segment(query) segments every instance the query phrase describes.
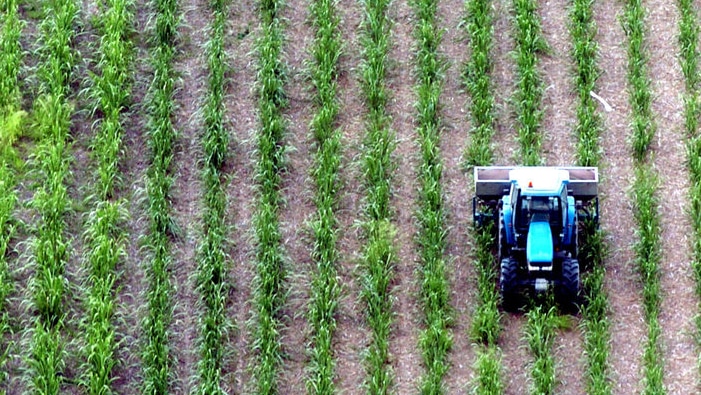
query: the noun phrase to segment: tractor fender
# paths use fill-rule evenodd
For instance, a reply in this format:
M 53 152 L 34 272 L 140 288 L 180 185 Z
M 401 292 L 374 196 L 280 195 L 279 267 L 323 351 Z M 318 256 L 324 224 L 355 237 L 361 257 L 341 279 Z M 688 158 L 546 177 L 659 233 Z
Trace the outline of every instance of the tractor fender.
M 502 198 L 502 209 L 505 232 L 506 240 L 507 245 L 515 245 L 515 236 L 513 226 L 513 213 L 511 203 L 511 197 L 507 195 Z
M 575 226 L 576 222 L 576 212 L 575 201 L 573 196 L 567 196 L 567 221 L 565 226 L 563 243 L 568 246 L 572 245 L 574 241 L 575 232 L 576 232 Z

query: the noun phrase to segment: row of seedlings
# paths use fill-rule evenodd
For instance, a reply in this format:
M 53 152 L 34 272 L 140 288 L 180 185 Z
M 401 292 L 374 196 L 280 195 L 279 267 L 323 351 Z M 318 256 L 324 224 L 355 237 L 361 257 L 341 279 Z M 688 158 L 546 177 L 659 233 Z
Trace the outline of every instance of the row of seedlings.
M 133 2 L 129 0 L 108 0 L 99 18 L 99 23 L 101 38 L 98 50 L 97 71 L 93 82 L 91 101 L 96 103 L 93 112 L 102 115 L 92 144 L 93 156 L 97 163 L 95 192 L 91 198 L 94 202 L 94 206 L 88 217 L 85 234 L 86 239 L 89 288 L 86 303 L 85 333 L 86 343 L 85 352 L 86 364 L 83 383 L 89 394 L 112 394 L 111 386 L 114 379 L 112 371 L 117 363 L 116 355 L 117 339 L 113 323 L 115 306 L 115 283 L 117 279 L 117 266 L 125 253 L 125 235 L 121 226 L 126 218 L 125 204 L 114 196 L 120 178 L 119 161 L 123 149 L 122 142 L 124 131 L 122 123 L 124 109 L 129 105 L 131 64 L 133 58 L 131 41 L 128 36 L 133 30 Z
M 224 124 L 224 98 L 226 83 L 226 55 L 224 45 L 228 4 L 228 0 L 213 0 L 210 4 L 214 18 L 211 27 L 211 35 L 206 47 L 209 72 L 208 83 L 208 91 L 204 106 L 204 131 L 201 141 L 204 155 L 202 175 L 204 192 L 203 238 L 198 253 L 198 271 L 197 284 L 204 312 L 201 318 L 200 351 L 200 360 L 198 366 L 199 383 L 197 389 L 198 394 L 215 395 L 224 394 L 221 384 L 225 351 L 224 346 L 229 324 L 226 314 L 227 296 L 229 292 L 229 286 L 226 280 L 227 266 L 227 258 L 225 250 L 227 227 L 225 223 L 227 200 L 222 183 L 222 168 L 226 160 L 229 134 Z
M 543 113 L 540 107 L 543 93 L 542 79 L 537 68 L 540 53 L 546 50 L 547 45 L 541 34 L 541 30 L 536 0 L 513 0 L 514 18 L 514 36 L 516 44 L 516 75 L 517 81 L 516 92 L 513 99 L 516 109 L 516 114 L 518 125 L 518 140 L 520 147 L 520 161 L 527 166 L 538 165 L 542 163 L 541 152 L 541 142 L 542 138 L 540 130 Z
M 603 234 L 592 220 L 583 224 L 583 235 L 586 236 L 579 253 L 579 260 L 586 272 L 582 277 L 582 290 L 583 294 L 582 315 L 583 319 L 581 324 L 584 335 L 584 346 L 587 363 L 586 384 L 588 394 L 610 394 L 612 390 L 608 377 L 609 367 L 609 356 L 610 322 L 608 318 L 609 304 L 604 287 L 605 270 L 604 265 L 605 248 Z M 601 119 L 597 111 L 597 104 L 590 93 L 595 92 L 599 71 L 597 63 L 598 45 L 596 41 L 596 29 L 593 17 L 593 2 L 589 0 L 575 0 L 570 11 L 570 32 L 573 40 L 572 55 L 574 63 L 575 84 L 579 99 L 575 129 L 577 140 L 577 158 L 579 166 L 596 166 L 600 164 L 601 153 L 599 137 L 602 131 Z
M 69 149 L 68 142 L 72 108 L 68 101 L 70 80 L 75 63 L 75 55 L 71 47 L 74 36 L 74 26 L 78 11 L 78 4 L 72 0 L 60 0 L 47 3 L 44 10 L 45 17 L 41 24 L 41 43 L 40 52 L 41 62 L 39 67 L 40 85 L 34 113 L 39 140 L 32 160 L 38 179 L 42 180 L 33 198 L 32 205 L 39 213 L 40 219 L 32 245 L 34 251 L 35 275 L 31 282 L 37 314 L 35 324 L 30 363 L 33 391 L 49 394 L 58 394 L 64 381 L 62 373 L 64 369 L 64 346 L 61 335 L 66 313 L 63 304 L 67 281 L 64 276 L 65 266 L 69 256 L 69 243 L 64 236 L 66 214 L 70 208 L 65 181 L 69 176 Z
M 170 266 L 172 258 L 170 250 L 170 240 L 174 233 L 174 223 L 171 215 L 170 194 L 173 178 L 170 169 L 170 165 L 173 158 L 176 133 L 172 121 L 174 110 L 174 95 L 176 79 L 173 61 L 176 54 L 176 44 L 178 39 L 179 9 L 177 0 L 155 0 L 153 4 L 155 11 L 155 28 L 153 32 L 151 54 L 151 64 L 154 74 L 149 89 L 147 107 L 149 115 L 149 123 L 147 129 L 150 164 L 147 173 L 147 214 L 149 218 L 150 227 L 146 240 L 146 245 L 150 255 L 150 261 L 146 269 L 148 281 L 147 297 L 148 311 L 143 321 L 145 344 L 142 351 L 143 379 L 143 394 L 167 394 L 172 377 L 172 357 L 169 350 L 170 327 L 173 311 L 171 296 Z
M 538 54 L 546 50 L 547 45 L 542 36 L 536 0 L 513 0 L 515 26 L 517 86 L 514 102 L 515 101 L 518 124 L 518 139 L 521 151 L 520 160 L 524 166 L 532 166 L 541 164 L 541 135 L 540 131 L 542 116 L 541 104 L 543 92 L 542 81 L 538 69 Z M 541 305 L 536 306 L 527 313 L 527 321 L 525 329 L 525 338 L 534 357 L 533 365 L 531 371 L 532 385 L 531 392 L 535 394 L 553 394 L 556 384 L 554 359 L 551 351 L 557 326 L 557 311 L 550 300 Z
M 259 3 L 262 33 L 257 44 L 258 64 L 257 78 L 258 112 L 260 127 L 257 133 L 257 155 L 258 206 L 254 221 L 254 229 L 256 240 L 256 276 L 254 290 L 254 302 L 255 318 L 253 338 L 253 347 L 257 357 L 257 364 L 254 370 L 256 394 L 272 394 L 278 392 L 278 372 L 281 359 L 281 340 L 279 334 L 281 323 L 280 310 L 285 298 L 284 285 L 285 276 L 279 219 L 279 213 L 281 202 L 280 189 L 282 173 L 285 165 L 283 138 L 286 126 L 282 113 L 287 101 L 284 90 L 285 78 L 285 69 L 282 57 L 283 34 L 282 21 L 279 13 L 285 4 L 281 0 L 266 0 Z
M 392 385 L 392 374 L 389 365 L 389 338 L 393 316 L 390 284 L 393 278 L 395 259 L 394 237 L 396 232 L 391 220 L 392 212 L 390 206 L 391 184 L 391 174 L 396 166 L 393 162 L 392 155 L 396 146 L 395 136 L 390 127 L 390 119 L 386 110 L 388 95 L 385 79 L 388 53 L 390 46 L 390 34 L 391 22 L 388 16 L 389 0 L 365 0 L 362 42 L 363 62 L 360 69 L 365 103 L 368 109 L 362 159 L 362 168 L 364 175 L 364 185 L 367 191 L 365 199 L 365 216 L 364 227 L 366 238 L 362 260 L 364 269 L 362 297 L 367 307 L 367 319 L 371 332 L 371 340 L 367 354 L 367 369 L 369 377 L 366 385 L 369 393 L 388 393 Z
M 421 271 L 421 296 L 425 318 L 425 326 L 420 335 L 420 346 L 426 371 L 421 382 L 421 394 L 443 394 L 443 378 L 449 369 L 448 354 L 452 346 L 452 337 L 449 327 L 452 321 L 450 302 L 449 283 L 446 274 L 445 250 L 446 244 L 446 232 L 443 192 L 441 187 L 443 166 L 439 149 L 441 122 L 439 110 L 439 99 L 442 91 L 444 63 L 438 53 L 442 33 L 436 17 L 438 0 L 417 0 L 415 4 L 417 23 L 415 34 L 418 45 L 416 57 L 418 85 L 416 89 L 418 98 L 416 106 L 419 144 L 421 148 L 422 158 L 419 170 L 419 206 L 417 215 L 420 225 L 418 241 L 420 247 Z
M 338 235 L 337 231 L 338 223 L 335 213 L 339 183 L 339 172 L 341 153 L 341 135 L 335 123 L 339 109 L 337 93 L 338 60 L 341 54 L 341 44 L 338 27 L 339 22 L 333 0 L 315 0 L 310 5 L 310 11 L 316 31 L 312 52 L 313 61 L 310 67 L 311 79 L 316 91 L 315 98 L 318 108 L 311 123 L 311 129 L 317 145 L 316 166 L 313 171 L 313 178 L 316 186 L 315 201 L 317 212 L 311 224 L 314 237 L 312 257 L 317 266 L 317 270 L 312 281 L 312 302 L 309 313 L 309 319 L 312 330 L 312 340 L 310 354 L 310 375 L 307 381 L 307 392 L 315 394 L 326 394 L 335 392 L 334 377 L 335 365 L 333 355 L 332 340 L 336 325 L 335 315 L 340 291 L 336 268 L 338 258 L 337 241 Z
M 690 175 L 689 197 L 691 201 L 689 212 L 693 233 L 691 249 L 692 249 L 692 269 L 696 283 L 696 295 L 701 300 L 701 136 L 698 131 L 700 110 L 699 97 L 699 72 L 698 68 L 699 58 L 698 48 L 699 28 L 699 19 L 692 0 L 679 0 L 678 5 L 681 17 L 679 23 L 679 35 L 680 55 L 679 59 L 685 82 L 684 105 L 685 130 L 687 141 L 687 164 Z M 701 317 L 696 317 L 697 332 L 701 334 Z
M 467 0 L 466 5 L 467 15 L 465 21 L 471 55 L 465 69 L 464 82 L 471 98 L 470 111 L 472 126 L 470 133 L 471 141 L 466 151 L 466 164 L 476 166 L 484 166 L 492 164 L 494 157 L 492 142 L 495 120 L 495 102 L 491 75 L 493 67 L 491 52 L 493 45 L 493 9 L 491 0 Z M 497 342 L 501 329 L 501 315 L 498 309 L 499 293 L 495 286 L 498 276 L 497 267 L 492 250 L 494 242 L 493 225 L 474 228 L 475 261 L 477 272 L 477 305 L 472 319 L 471 338 L 480 345 L 476 365 L 475 392 L 481 394 L 498 394 L 503 392 L 502 371 Z
M 20 102 L 21 96 L 18 84 L 19 69 L 22 63 L 22 53 L 19 41 L 23 26 L 19 18 L 18 5 L 15 0 L 5 1 L 0 9 L 0 93 L 0 343 L 0 382 L 8 378 L 7 371 L 4 367 L 10 350 L 10 345 L 5 343 L 6 336 L 11 330 L 7 308 L 7 299 L 12 289 L 10 270 L 8 263 L 9 245 L 14 233 L 14 227 L 12 218 L 17 200 L 13 168 L 17 155 L 12 148 L 21 131 L 21 124 L 24 114 L 20 109 Z
M 652 95 L 650 79 L 647 74 L 647 55 L 644 44 L 645 26 L 645 10 L 641 0 L 627 0 L 622 22 L 628 38 L 628 68 L 629 100 L 632 110 L 632 132 L 631 141 L 634 160 L 635 176 L 632 187 L 633 213 L 638 227 L 636 231 L 637 239 L 634 249 L 636 265 L 643 285 L 643 310 L 648 329 L 647 339 L 644 348 L 643 364 L 644 374 L 643 380 L 645 393 L 661 394 L 666 392 L 663 383 L 663 362 L 660 342 L 661 330 L 659 318 L 661 299 L 660 277 L 659 268 L 661 257 L 661 227 L 658 209 L 659 199 L 656 193 L 658 180 L 648 153 L 655 131 L 655 126 L 651 107 Z

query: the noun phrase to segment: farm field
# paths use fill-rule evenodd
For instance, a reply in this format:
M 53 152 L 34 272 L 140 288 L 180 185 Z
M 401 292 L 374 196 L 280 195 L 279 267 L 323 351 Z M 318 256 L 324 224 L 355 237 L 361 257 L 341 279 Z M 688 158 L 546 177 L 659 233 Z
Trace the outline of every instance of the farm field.
M 701 392 L 701 318 L 701 150 L 698 53 L 701 1 L 697 0 L 283 0 L 0 0 L 0 394 L 362 394 L 689 394 Z M 544 306 L 520 315 L 500 312 L 493 231 L 472 227 L 473 165 L 598 165 L 601 225 L 581 250 L 585 303 L 579 315 L 565 315 Z

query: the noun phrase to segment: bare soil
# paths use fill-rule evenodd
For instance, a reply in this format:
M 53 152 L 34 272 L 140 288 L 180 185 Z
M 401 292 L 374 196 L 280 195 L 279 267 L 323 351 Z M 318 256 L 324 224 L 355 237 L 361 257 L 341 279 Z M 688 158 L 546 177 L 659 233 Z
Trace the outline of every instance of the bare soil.
M 662 226 L 662 260 L 661 265 L 662 299 L 662 310 L 659 318 L 662 326 L 662 347 L 664 359 L 664 382 L 668 391 L 673 394 L 699 391 L 698 348 L 694 318 L 699 314 L 691 264 L 691 243 L 688 236 L 693 234 L 687 209 L 689 176 L 686 165 L 685 134 L 682 97 L 685 87 L 678 56 L 678 36 L 679 10 L 675 4 L 660 1 L 649 4 L 647 21 L 650 53 L 649 67 L 654 95 L 652 107 L 656 117 L 657 128 L 653 159 L 661 182 L 657 194 L 660 198 L 659 212 Z
M 641 389 L 642 370 L 641 366 L 642 344 L 647 332 L 643 319 L 641 307 L 642 303 L 639 282 L 633 260 L 634 228 L 633 214 L 629 189 L 633 179 L 631 152 L 627 139 L 629 131 L 630 109 L 628 102 L 626 38 L 618 18 L 622 13 L 622 3 L 611 2 L 606 4 L 596 3 L 594 7 L 595 20 L 599 30 L 597 35 L 600 51 L 599 63 L 602 73 L 598 83 L 599 93 L 614 109 L 610 112 L 603 112 L 604 129 L 601 143 L 604 166 L 601 172 L 600 196 L 602 228 L 606 234 L 606 242 L 610 251 L 605 263 L 607 271 L 605 287 L 611 306 L 611 350 L 610 359 L 613 388 L 616 394 L 640 393 Z

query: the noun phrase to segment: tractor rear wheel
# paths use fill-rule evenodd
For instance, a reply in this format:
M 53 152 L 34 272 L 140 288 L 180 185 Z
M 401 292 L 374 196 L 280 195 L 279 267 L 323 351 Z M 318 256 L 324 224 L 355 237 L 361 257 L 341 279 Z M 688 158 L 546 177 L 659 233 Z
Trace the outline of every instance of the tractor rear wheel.
M 559 304 L 565 312 L 576 313 L 579 305 L 580 289 L 580 273 L 579 264 L 578 259 L 568 258 L 562 261 L 562 276 L 558 293 Z
M 518 262 L 512 258 L 505 258 L 501 260 L 500 289 L 503 309 L 507 311 L 517 311 L 521 305 L 518 289 Z

